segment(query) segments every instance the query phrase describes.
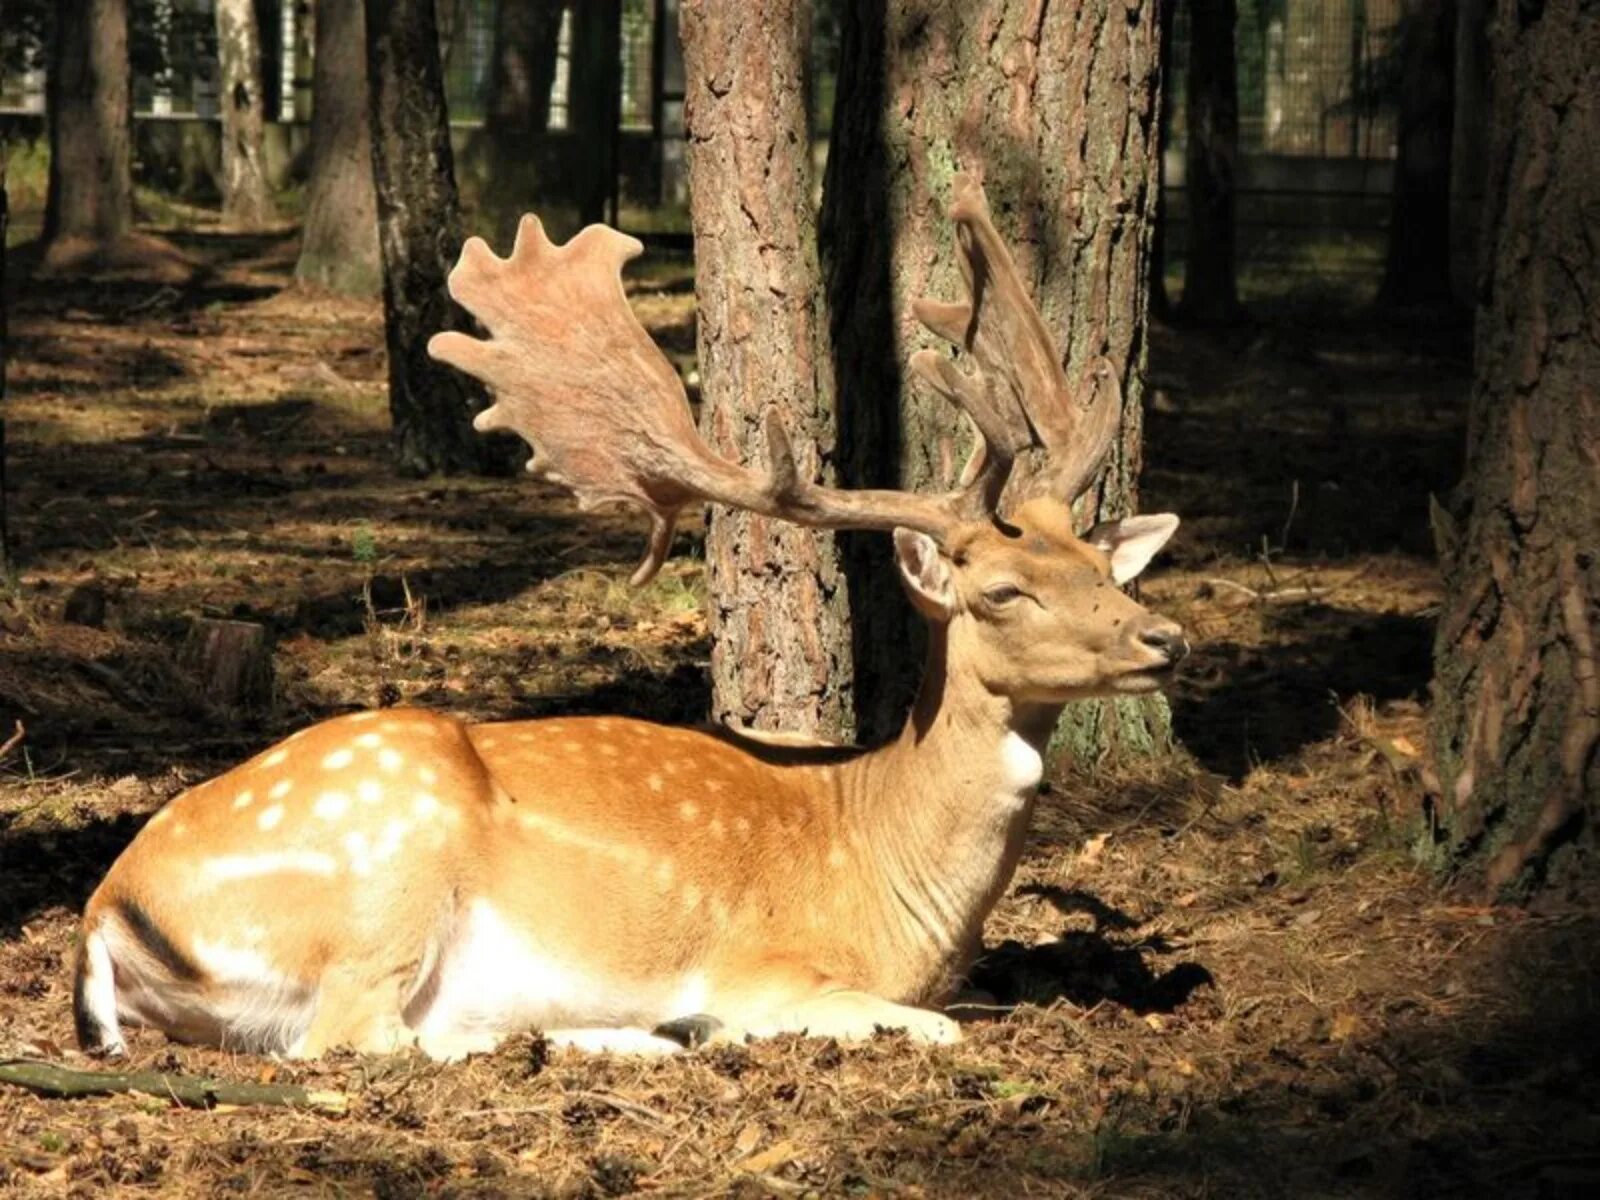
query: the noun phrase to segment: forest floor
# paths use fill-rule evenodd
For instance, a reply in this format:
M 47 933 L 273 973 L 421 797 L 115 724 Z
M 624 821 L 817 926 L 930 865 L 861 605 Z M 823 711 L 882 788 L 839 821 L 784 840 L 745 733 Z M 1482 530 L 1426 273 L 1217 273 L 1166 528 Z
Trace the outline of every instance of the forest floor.
M 1158 328 L 1154 342 L 1143 508 L 1184 513 L 1184 529 L 1142 585 L 1146 601 L 1188 625 L 1196 651 L 1172 700 L 1186 754 L 1134 770 L 1056 764 L 1017 881 L 990 921 L 978 979 L 1005 1004 L 954 1048 L 921 1049 L 890 1033 L 860 1047 L 794 1038 L 652 1061 L 548 1053 L 533 1035 L 461 1065 L 337 1055 L 318 1063 L 277 1063 L 135 1036 L 133 1066 L 250 1082 L 300 1083 L 346 1097 L 344 1114 L 253 1108 L 184 1109 L 145 1095 L 66 1101 L 0 1086 L 0 1193 L 344 1195 L 1417 1196 L 1590 1194 L 1600 1178 L 1594 897 L 1550 895 L 1531 908 L 1491 907 L 1416 867 L 1431 621 L 1439 596 L 1428 531 L 1428 496 L 1450 487 L 1459 463 L 1467 376 L 1461 331 L 1323 314 L 1288 301 L 1228 344 Z M 523 479 L 402 480 L 387 466 L 381 317 L 376 307 L 285 291 L 295 247 L 289 237 L 225 238 L 189 231 L 182 242 L 208 269 L 193 285 L 36 286 L 14 277 L 9 435 L 12 523 L 21 572 L 0 597 L 0 742 L 20 718 L 27 734 L 0 762 L 0 1055 L 86 1064 L 72 1047 L 69 974 L 77 912 L 116 853 L 165 800 L 312 719 L 367 706 L 414 702 L 476 719 L 609 710 L 676 722 L 701 718 L 707 649 L 695 530 L 655 584 L 627 587 L 643 524 L 629 514 L 580 518 L 566 499 Z M 219 713 L 177 663 L 188 621 L 200 615 L 261 622 L 275 639 L 276 693 L 264 713 Z M 634 293 L 643 318 L 679 356 L 694 349 L 688 277 L 666 270 Z

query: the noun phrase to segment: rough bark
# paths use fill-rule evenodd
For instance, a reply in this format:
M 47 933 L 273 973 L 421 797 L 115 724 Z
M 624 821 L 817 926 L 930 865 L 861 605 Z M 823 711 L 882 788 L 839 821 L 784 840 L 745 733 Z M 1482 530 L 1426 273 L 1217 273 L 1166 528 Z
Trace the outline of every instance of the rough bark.
M 44 237 L 58 257 L 77 257 L 121 238 L 133 228 L 130 138 L 127 0 L 62 0 L 58 6 L 47 85 L 51 154 Z
M 1600 617 L 1600 403 L 1600 323 L 1593 287 L 1600 274 L 1600 5 L 1591 0 L 1549 0 L 1541 4 L 1500 4 L 1494 31 L 1495 74 L 1484 268 L 1477 307 L 1475 381 L 1470 407 L 1466 473 L 1454 515 L 1437 514 L 1447 593 L 1436 637 L 1432 746 L 1438 786 L 1431 846 L 1442 866 L 1481 872 L 1491 891 L 1528 886 L 1592 862 L 1596 797 L 1600 795 L 1600 683 L 1596 647 Z
M 1186 322 L 1205 325 L 1227 324 L 1240 316 L 1236 276 L 1235 176 L 1238 153 L 1238 113 L 1235 35 L 1237 16 L 1235 0 L 1188 0 L 1191 36 L 1186 101 L 1185 191 L 1188 219 L 1185 279 L 1180 314 Z
M 686 74 L 687 154 L 695 244 L 699 361 L 703 386 L 702 428 L 712 447 L 737 460 L 765 462 L 764 418 L 773 407 L 783 413 L 804 468 L 831 483 L 832 417 L 819 400 L 817 381 L 819 274 L 804 82 L 810 41 L 810 0 L 769 0 L 758 7 L 692 0 L 680 10 Z M 713 717 L 746 726 L 844 737 L 850 733 L 852 698 L 848 628 L 835 539 L 746 513 L 715 508 L 707 534 Z
M 472 431 L 470 418 L 487 403 L 481 388 L 466 375 L 431 359 L 426 352 L 427 339 L 440 330 L 467 328 L 467 317 L 449 300 L 445 281 L 464 240 L 454 173 L 432 0 L 365 0 L 373 169 L 383 272 L 390 401 L 397 461 L 402 472 L 419 475 L 481 470 L 505 460 L 505 450 Z
M 228 709 L 264 710 L 271 705 L 273 686 L 273 662 L 265 628 L 258 623 L 197 617 L 192 623 L 179 654 L 179 664 L 189 673 L 209 701 Z
M 254 0 L 216 0 L 219 76 L 218 98 L 221 117 L 221 166 L 222 222 L 224 227 L 244 230 L 259 229 L 277 217 L 265 170 L 263 155 L 265 107 L 261 76 L 261 47 Z
M 1397 306 L 1440 306 L 1451 301 L 1450 197 L 1451 193 L 1452 83 L 1455 54 L 1456 0 L 1407 0 L 1401 26 L 1401 76 L 1398 151 L 1395 163 L 1385 273 L 1379 296 L 1380 303 Z
M 842 481 L 850 485 L 923 487 L 948 482 L 963 460 L 954 415 L 939 399 L 905 386 L 905 355 L 932 341 L 908 315 L 912 297 L 959 295 L 955 246 L 944 211 L 955 170 L 975 171 L 984 179 L 997 219 L 1062 349 L 1071 379 L 1093 355 L 1104 355 L 1118 368 L 1125 397 L 1123 428 L 1106 473 L 1079 508 L 1083 522 L 1131 509 L 1140 462 L 1150 221 L 1155 201 L 1158 35 L 1154 5 L 1107 0 L 986 0 L 934 7 L 922 0 L 864 0 L 843 8 L 839 85 L 819 237 L 827 282 Z M 907 709 L 922 658 L 922 632 L 893 574 L 886 537 L 870 535 L 843 538 L 852 624 L 858 733 L 870 738 L 891 733 Z M 1114 744 L 1150 746 L 1167 738 L 1166 709 L 1158 701 L 1076 706 L 1063 725 L 1076 751 L 1090 754 Z
M 574 8 L 569 100 L 569 126 L 575 146 L 585 148 L 569 162 L 580 224 L 604 221 L 617 178 L 616 146 L 620 114 L 620 0 L 585 0 Z
M 368 105 L 363 0 L 319 0 L 316 12 L 310 173 L 307 212 L 300 252 L 295 271 L 297 279 L 341 293 L 362 296 L 378 294 L 382 285 Z

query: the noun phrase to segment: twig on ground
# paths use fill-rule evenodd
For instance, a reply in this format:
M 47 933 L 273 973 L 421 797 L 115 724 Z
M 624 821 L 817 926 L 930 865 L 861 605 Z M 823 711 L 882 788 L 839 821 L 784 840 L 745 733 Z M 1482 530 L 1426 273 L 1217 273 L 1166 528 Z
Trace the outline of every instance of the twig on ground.
M 22 720 L 16 719 L 14 731 L 0 747 L 0 761 L 4 760 L 16 747 L 24 741 L 26 733 Z
M 12 1084 L 51 1098 L 73 1098 L 133 1092 L 158 1097 L 186 1107 L 212 1108 L 218 1105 L 307 1108 L 332 1113 L 345 1113 L 349 1099 L 341 1092 L 309 1090 L 298 1086 L 231 1082 L 155 1071 L 108 1072 L 80 1070 L 41 1060 L 27 1059 L 0 1059 L 0 1083 Z

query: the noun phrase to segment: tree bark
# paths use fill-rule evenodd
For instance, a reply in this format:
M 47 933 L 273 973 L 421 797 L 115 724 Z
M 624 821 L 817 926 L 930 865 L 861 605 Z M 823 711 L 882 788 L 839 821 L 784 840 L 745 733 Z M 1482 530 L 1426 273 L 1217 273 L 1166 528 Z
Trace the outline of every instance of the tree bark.
M 244 230 L 259 229 L 277 217 L 263 162 L 264 100 L 261 78 L 261 47 L 254 0 L 215 0 L 219 69 L 219 104 L 222 130 L 221 177 L 223 227 Z
M 1442 867 L 1482 873 L 1489 890 L 1522 889 L 1593 863 L 1596 797 L 1600 795 L 1600 669 L 1596 649 L 1600 607 L 1600 398 L 1600 330 L 1592 288 L 1600 270 L 1600 8 L 1590 0 L 1548 0 L 1541 4 L 1501 4 L 1493 32 L 1495 75 L 1486 207 L 1487 259 L 1476 316 L 1475 382 L 1470 406 L 1466 473 L 1455 514 L 1437 519 L 1447 590 L 1436 636 L 1432 752 L 1439 793 L 1434 803 L 1431 847 Z
M 1394 168 L 1387 256 L 1379 303 L 1394 306 L 1443 306 L 1452 302 L 1450 225 L 1452 116 L 1452 82 L 1455 54 L 1456 0 L 1407 0 L 1401 25 L 1402 55 L 1398 150 Z
M 466 375 L 429 358 L 426 343 L 436 331 L 468 328 L 467 316 L 447 297 L 446 279 L 464 240 L 455 181 L 432 0 L 365 0 L 373 168 L 383 271 L 390 402 L 398 466 L 407 474 L 452 473 L 485 469 L 506 460 L 505 450 L 472 430 L 470 418 L 487 404 L 481 388 Z
M 1187 0 L 1191 19 L 1190 57 L 1186 96 L 1187 136 L 1185 156 L 1185 191 L 1188 213 L 1185 279 L 1180 314 L 1187 323 L 1218 326 L 1236 321 L 1240 315 L 1236 276 L 1235 175 L 1238 152 L 1238 113 L 1235 35 L 1237 16 L 1235 0 Z
M 765 463 L 764 415 L 773 408 L 783 413 L 803 469 L 831 483 L 832 422 L 817 387 L 819 278 L 805 82 L 810 42 L 810 0 L 769 0 L 759 6 L 688 0 L 680 13 L 686 77 L 687 154 L 695 244 L 699 361 L 703 385 L 702 429 L 713 448 L 733 459 Z M 744 726 L 845 737 L 851 733 L 852 687 L 845 603 L 835 538 L 755 515 L 715 507 L 706 540 L 714 719 Z
M 1140 462 L 1150 227 L 1156 193 L 1158 32 L 1153 5 L 1101 0 L 1061 0 L 1047 7 L 1019 0 L 982 0 L 930 10 L 921 0 L 866 0 L 843 7 L 839 85 L 819 237 L 827 283 L 841 482 L 853 486 L 925 487 L 947 483 L 963 461 L 954 414 L 938 399 L 905 386 L 903 363 L 910 350 L 932 342 L 907 312 L 912 297 L 960 295 L 957 254 L 945 211 L 955 170 L 975 171 L 985 182 L 995 215 L 1062 349 L 1069 378 L 1077 378 L 1090 358 L 1105 355 L 1119 373 L 1125 401 L 1122 431 L 1104 476 L 1079 507 L 1082 523 L 1132 510 Z M 870 739 L 891 734 L 905 714 L 920 670 L 922 633 L 893 573 L 887 537 L 855 534 L 842 539 L 850 601 L 858 733 Z M 1169 724 L 1163 703 L 1129 700 L 1076 706 L 1063 723 L 1068 742 L 1081 754 L 1165 744 Z
M 6 281 L 7 237 L 9 230 L 9 205 L 7 187 L 7 148 L 5 138 L 0 135 L 0 572 L 9 580 L 13 564 L 9 525 L 9 506 L 7 468 L 8 459 L 6 435 L 6 393 L 9 337 Z M 0 19 L 4 13 L 4 1 L 0 0 Z
M 368 103 L 363 0 L 319 0 L 316 12 L 310 175 L 307 214 L 295 273 L 298 280 L 345 294 L 361 296 L 377 295 L 382 285 Z
M 488 130 L 513 137 L 545 132 L 548 128 L 550 96 L 556 73 L 560 28 L 567 5 L 560 0 L 521 0 L 517 2 L 501 2 L 496 11 L 493 72 L 486 123 Z
M 131 172 L 127 0 L 62 0 L 58 6 L 47 85 L 51 156 L 45 222 L 46 260 L 84 258 L 129 233 L 133 224 Z
M 496 243 L 510 241 L 523 212 L 538 210 L 555 238 L 565 232 L 560 206 L 573 203 L 571 172 L 559 167 L 555 143 L 544 137 L 550 120 L 550 95 L 556 72 L 560 29 L 567 5 L 560 0 L 522 0 L 518 3 L 501 3 L 497 9 L 492 83 L 481 141 L 469 149 L 471 168 L 482 181 L 479 192 L 478 224 Z M 580 142 L 574 152 L 584 169 L 600 150 Z

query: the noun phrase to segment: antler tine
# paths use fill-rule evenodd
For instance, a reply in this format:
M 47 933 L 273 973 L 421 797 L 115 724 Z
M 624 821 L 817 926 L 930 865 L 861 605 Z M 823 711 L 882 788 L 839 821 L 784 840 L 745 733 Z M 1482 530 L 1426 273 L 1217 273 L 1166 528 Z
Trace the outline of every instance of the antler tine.
M 966 304 L 922 299 L 913 304 L 913 312 L 928 329 L 969 352 L 978 369 L 965 373 L 950 358 L 933 351 L 920 351 L 911 359 L 912 368 L 939 393 L 962 406 L 979 430 L 981 443 L 964 476 L 959 505 L 966 511 L 996 512 L 1016 455 L 1034 446 L 1046 452 L 1046 465 L 1029 490 L 1049 490 L 1072 501 L 1090 485 L 1111 445 L 1120 414 L 1120 394 L 1109 362 L 1099 358 L 1089 364 L 1083 388 L 1069 388 L 1057 349 L 993 222 L 983 187 L 964 172 L 955 176 L 949 216 L 955 221 L 962 253 L 960 265 L 970 298 Z M 1087 404 L 1078 398 L 1087 389 Z
M 487 383 L 496 401 L 474 421 L 479 430 L 510 429 L 535 447 L 527 469 L 572 491 L 583 509 L 616 500 L 643 508 L 652 520 L 649 547 L 632 580 L 642 584 L 653 576 L 666 557 L 677 515 L 690 502 L 709 500 L 801 524 L 835 528 L 887 529 L 903 525 L 942 539 L 959 518 L 945 498 L 890 491 L 847 491 L 812 485 L 800 472 L 789 440 L 775 412 L 768 421 L 770 477 L 720 458 L 699 438 L 678 374 L 633 315 L 623 290 L 619 270 L 644 249 L 638 241 L 604 226 L 589 226 L 562 247 L 549 242 L 537 217 L 522 220 L 511 256 L 502 260 L 480 239 L 469 239 L 449 280 L 450 292 L 489 331 L 486 340 L 455 331 L 436 334 L 428 352 Z

